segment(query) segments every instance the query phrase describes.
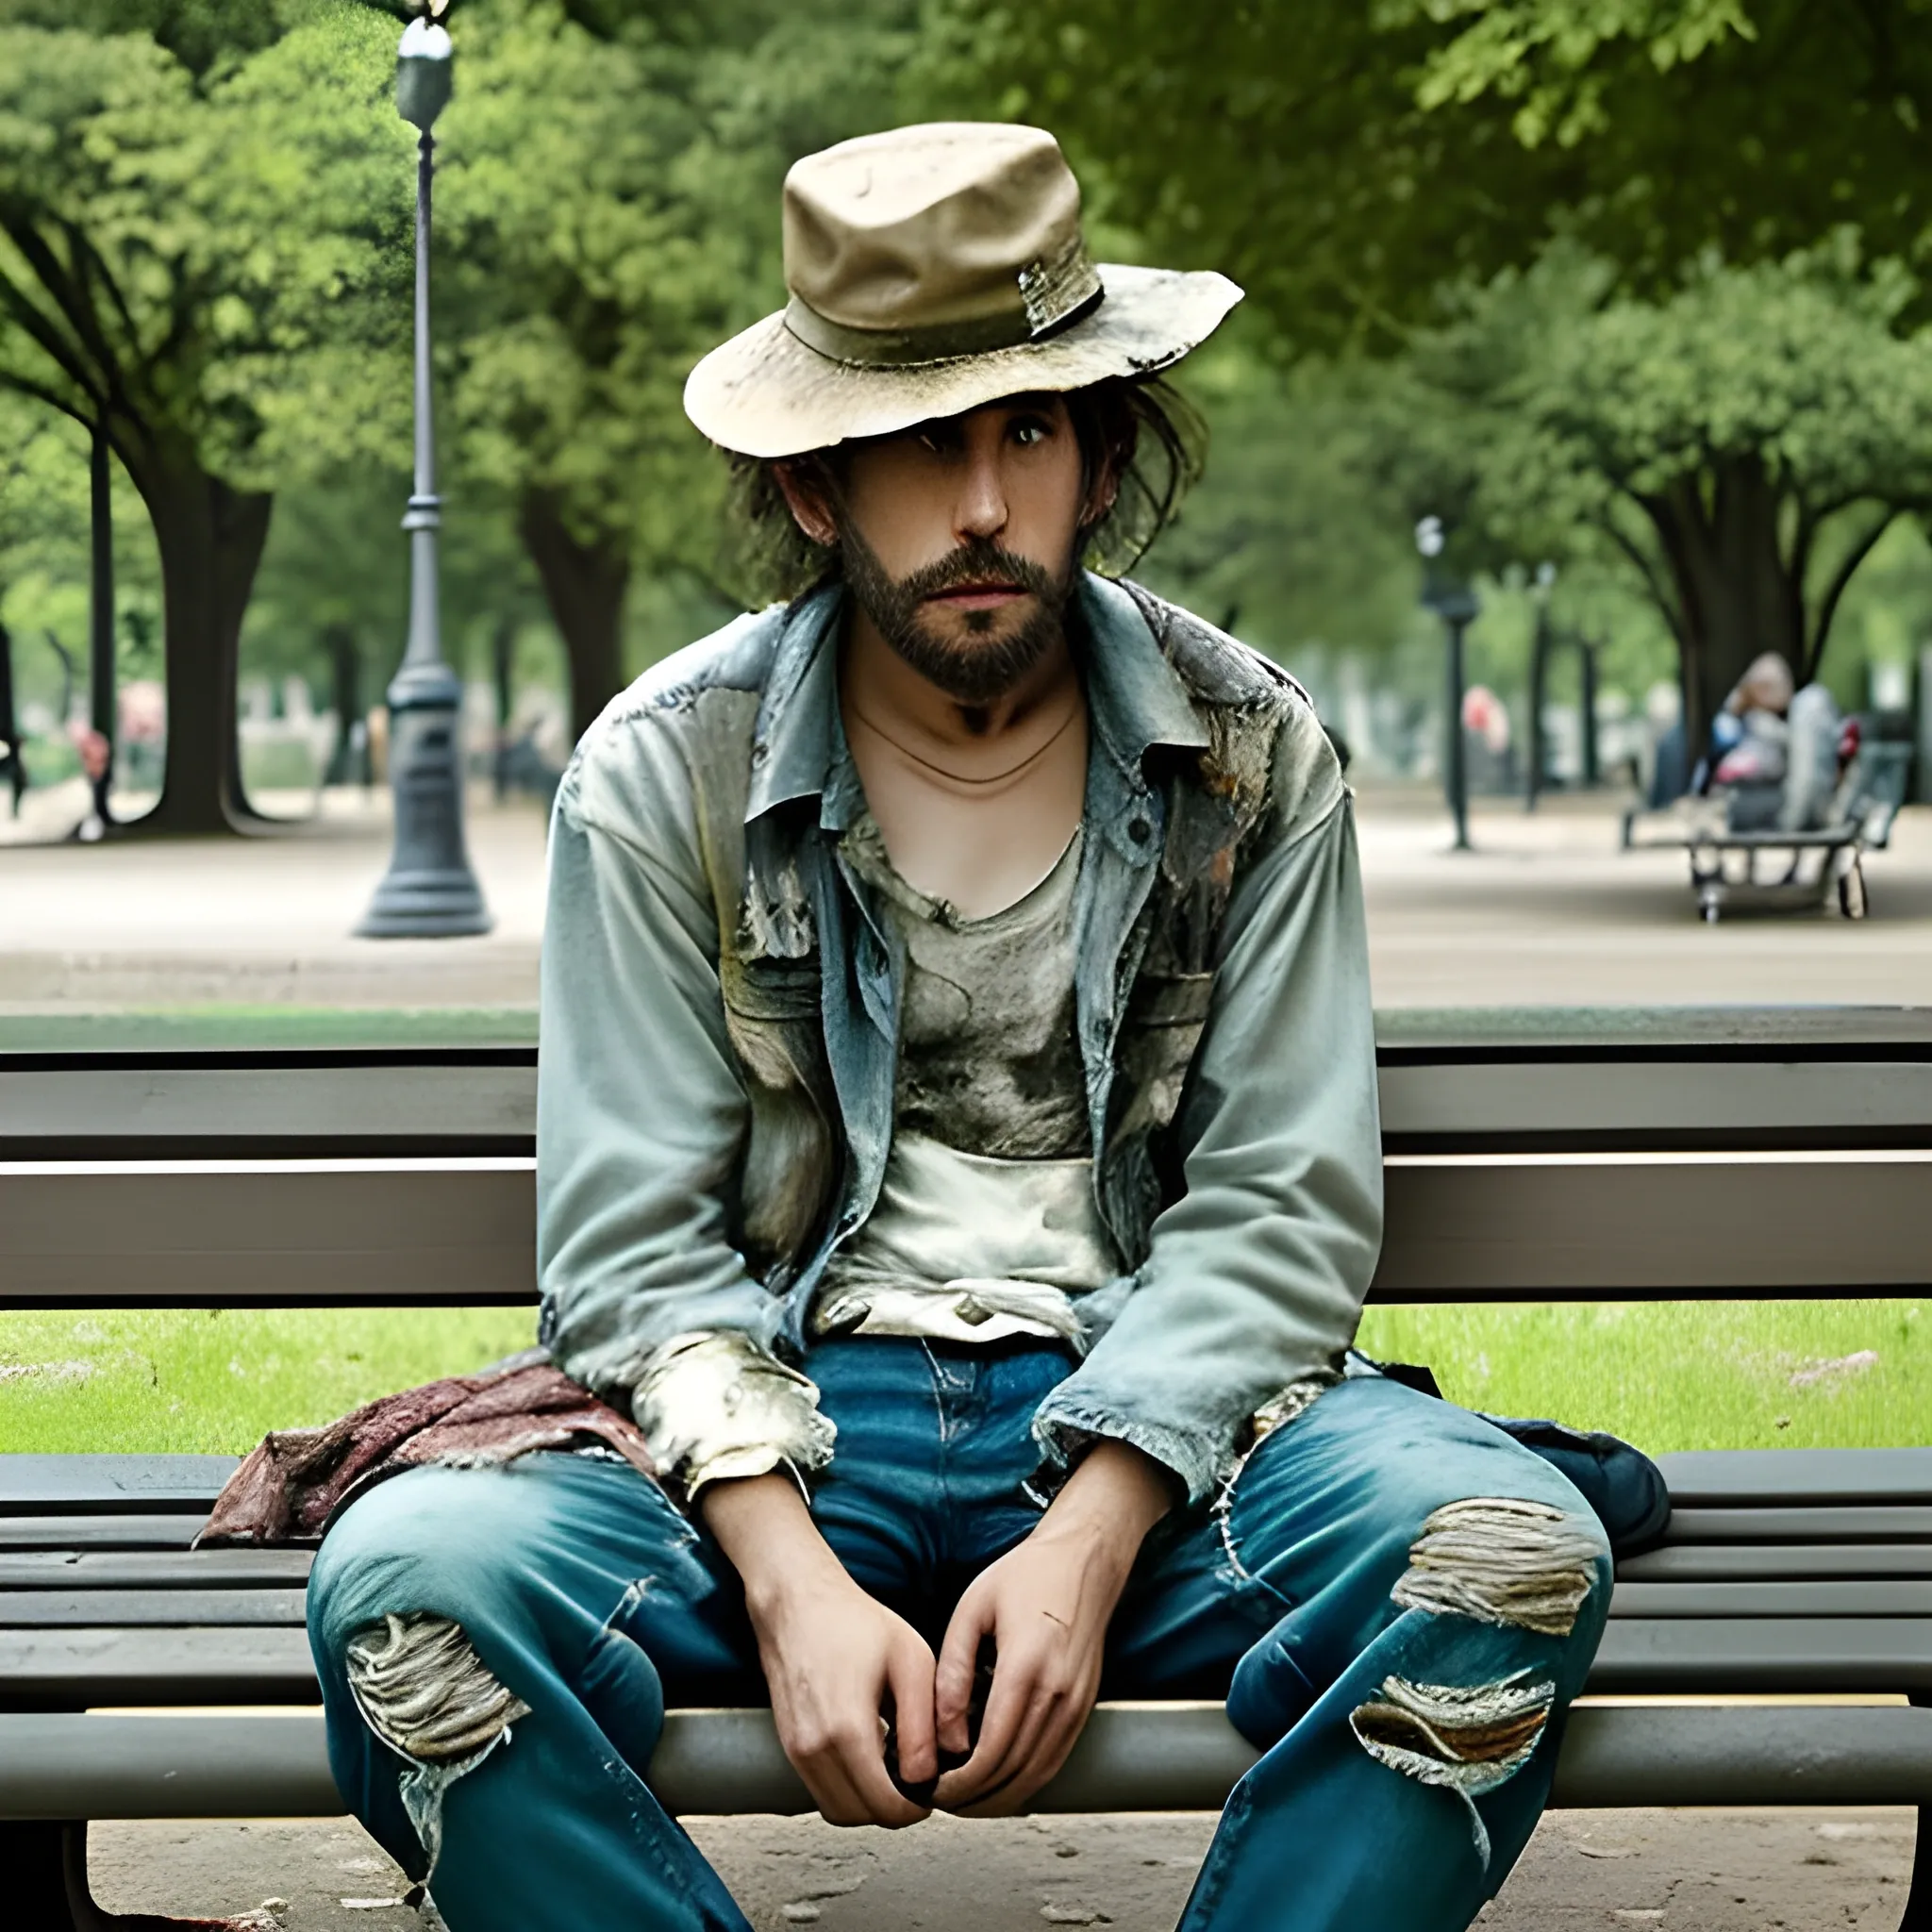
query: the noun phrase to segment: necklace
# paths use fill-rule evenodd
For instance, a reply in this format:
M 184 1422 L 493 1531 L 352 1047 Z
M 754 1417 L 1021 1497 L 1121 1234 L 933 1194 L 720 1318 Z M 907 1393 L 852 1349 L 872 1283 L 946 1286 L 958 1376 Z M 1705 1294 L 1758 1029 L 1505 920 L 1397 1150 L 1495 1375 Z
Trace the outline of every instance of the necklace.
M 1045 741 L 1009 768 L 997 774 L 982 776 L 960 774 L 922 756 L 879 724 L 854 702 L 851 707 L 853 714 L 865 728 L 887 742 L 905 758 L 956 785 L 971 787 L 994 786 L 1009 780 L 1041 758 L 1065 734 L 1082 711 L 1077 701 L 1068 708 L 1067 715 Z

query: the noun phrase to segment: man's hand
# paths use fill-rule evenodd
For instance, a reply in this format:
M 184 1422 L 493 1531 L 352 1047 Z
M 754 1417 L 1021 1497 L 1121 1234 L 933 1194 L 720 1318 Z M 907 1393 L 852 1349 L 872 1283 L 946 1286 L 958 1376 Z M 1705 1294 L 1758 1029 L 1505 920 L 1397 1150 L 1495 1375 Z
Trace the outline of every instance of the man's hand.
M 1172 1477 L 1158 1463 L 1128 1445 L 1108 1440 L 1091 1448 L 1031 1536 L 974 1579 L 956 1608 L 942 1644 L 936 1678 L 938 1740 L 950 1753 L 973 1752 L 967 1763 L 941 1778 L 936 1797 L 941 1808 L 981 1816 L 1013 1813 L 1058 1773 L 1080 1734 L 1098 1690 L 1108 1624 L 1144 1536 L 1173 1504 Z M 997 1652 L 994 1674 L 976 1745 L 968 1737 L 968 1707 L 980 1646 L 990 1638 Z
M 780 1742 L 829 1824 L 905 1826 L 929 1814 L 896 1790 L 884 1764 L 885 1707 L 892 1708 L 901 1777 L 912 1785 L 933 1778 L 938 1769 L 934 1724 L 934 1662 L 929 1647 L 909 1625 L 870 1597 L 852 1580 L 822 1538 L 793 1483 L 782 1474 L 709 1484 L 698 1498 L 708 1524 L 744 1581 L 746 1605 L 758 1638 Z

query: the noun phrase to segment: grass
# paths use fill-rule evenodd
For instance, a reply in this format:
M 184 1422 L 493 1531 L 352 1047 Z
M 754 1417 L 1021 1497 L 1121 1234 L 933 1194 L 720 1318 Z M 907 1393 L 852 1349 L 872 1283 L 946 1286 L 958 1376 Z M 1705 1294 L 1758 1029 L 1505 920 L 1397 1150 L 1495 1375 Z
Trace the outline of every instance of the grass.
M 480 1365 L 531 1344 L 535 1308 L 475 1308 L 166 1310 L 0 1313 L 0 1450 L 15 1452 L 241 1452 L 271 1429 L 322 1424 L 377 1395 Z
M 1653 1452 L 1707 1447 L 1907 1445 L 1926 1441 L 1932 1409 L 1932 1327 L 1922 1302 L 1870 1301 L 1559 1307 L 1372 1308 L 1361 1343 L 1373 1356 L 1430 1364 L 1450 1398 L 1495 1412 L 1552 1416 L 1576 1426 L 1607 1428 Z M 243 1452 L 269 1429 L 323 1423 L 378 1394 L 478 1366 L 531 1341 L 533 1309 L 348 1309 L 0 1313 L 0 1451 Z
M 1379 1358 L 1427 1363 L 1450 1399 L 1495 1413 L 1552 1417 L 1578 1427 L 1607 1429 L 1654 1453 L 1696 1448 L 1907 1446 L 1926 1442 L 1932 1409 L 1932 1327 L 1923 1302 L 1870 1300 L 1371 1308 L 1364 1321 L 1360 1346 Z

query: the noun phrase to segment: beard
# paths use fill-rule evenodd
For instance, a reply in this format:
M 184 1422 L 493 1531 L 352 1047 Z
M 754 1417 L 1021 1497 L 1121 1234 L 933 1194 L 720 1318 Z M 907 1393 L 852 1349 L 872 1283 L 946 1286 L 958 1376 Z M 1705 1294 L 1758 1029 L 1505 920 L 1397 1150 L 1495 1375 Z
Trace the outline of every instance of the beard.
M 865 540 L 848 525 L 841 533 L 844 575 L 851 591 L 893 651 L 913 670 L 961 707 L 983 707 L 1013 691 L 1062 639 L 1069 583 L 1034 561 L 1005 550 L 990 539 L 972 539 L 935 562 L 903 578 L 893 579 Z M 964 636 L 946 636 L 928 621 L 924 600 L 965 584 L 997 584 L 1030 592 L 1035 602 L 1029 615 L 1013 630 L 1001 630 L 1007 613 L 997 610 L 963 611 Z

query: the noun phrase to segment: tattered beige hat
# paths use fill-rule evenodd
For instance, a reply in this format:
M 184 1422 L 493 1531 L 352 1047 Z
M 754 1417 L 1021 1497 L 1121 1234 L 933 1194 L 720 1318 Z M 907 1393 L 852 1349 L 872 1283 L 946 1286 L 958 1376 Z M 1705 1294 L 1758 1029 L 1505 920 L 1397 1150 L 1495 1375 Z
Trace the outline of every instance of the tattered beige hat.
M 1223 275 L 1092 263 L 1081 234 L 1079 187 L 1052 135 L 1022 125 L 951 123 L 910 126 L 849 141 L 796 162 L 783 186 L 783 249 L 789 305 L 709 353 L 691 373 L 683 394 L 688 416 L 709 440 L 759 458 L 795 456 L 850 439 L 886 435 L 1020 392 L 1074 391 L 1107 377 L 1150 375 L 1174 363 L 1212 333 L 1243 292 Z

